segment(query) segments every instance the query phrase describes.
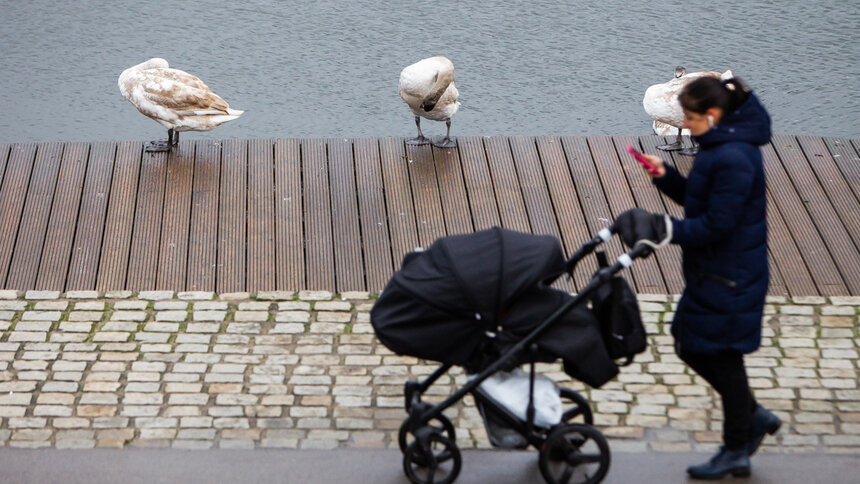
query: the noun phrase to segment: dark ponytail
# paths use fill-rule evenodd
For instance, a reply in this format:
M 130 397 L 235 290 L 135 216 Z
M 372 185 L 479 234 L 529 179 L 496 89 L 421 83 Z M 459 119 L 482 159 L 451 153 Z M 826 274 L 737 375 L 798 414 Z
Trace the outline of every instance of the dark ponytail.
M 720 108 L 726 114 L 731 113 L 743 104 L 749 96 L 749 90 L 745 83 L 739 78 L 732 78 L 723 80 L 713 77 L 701 77 L 684 86 L 678 98 L 681 105 L 684 109 L 699 114 L 703 114 L 712 107 Z

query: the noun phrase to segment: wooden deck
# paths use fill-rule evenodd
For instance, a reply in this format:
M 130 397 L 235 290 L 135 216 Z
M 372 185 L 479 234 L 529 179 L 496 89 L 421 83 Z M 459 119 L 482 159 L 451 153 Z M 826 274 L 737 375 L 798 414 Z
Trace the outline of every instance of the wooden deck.
M 446 235 L 497 226 L 558 236 L 569 253 L 622 211 L 635 206 L 680 217 L 681 209 L 659 193 L 623 149 L 629 142 L 654 155 L 663 138 L 651 137 L 460 137 L 458 149 L 408 146 L 399 138 L 364 139 L 184 140 L 172 154 L 145 153 L 141 142 L 0 144 L 0 287 L 9 289 L 72 290 L 159 289 L 228 292 L 313 289 L 337 291 L 381 289 L 406 252 Z M 860 140 L 778 135 L 763 149 L 768 180 L 772 295 L 860 295 Z M 678 247 L 672 246 L 636 266 L 627 276 L 639 293 L 679 293 L 683 286 Z M 597 265 L 591 259 L 582 263 L 569 290 L 585 282 Z M 672 155 L 681 172 L 689 171 L 693 158 Z M 611 254 L 622 250 L 619 241 L 610 242 Z

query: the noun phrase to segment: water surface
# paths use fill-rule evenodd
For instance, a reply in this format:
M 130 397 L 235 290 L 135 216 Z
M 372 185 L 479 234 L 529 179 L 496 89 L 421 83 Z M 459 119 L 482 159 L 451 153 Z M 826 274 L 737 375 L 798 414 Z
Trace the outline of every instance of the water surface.
M 120 94 L 116 82 L 121 70 L 155 56 L 164 57 L 174 66 L 199 76 L 235 108 L 247 110 L 241 118 L 207 133 L 188 133 L 184 137 L 230 138 L 414 136 L 413 118 L 397 94 L 397 78 L 402 67 L 431 55 L 446 55 L 454 61 L 462 105 L 453 122 L 452 135 L 649 135 L 651 123 L 640 103 L 648 85 L 669 80 L 676 64 L 685 65 L 689 71 L 731 69 L 755 88 L 772 114 L 776 133 L 860 137 L 860 34 L 860 1 L 668 1 L 578 1 L 490 0 L 482 2 L 377 0 L 329 1 L 96 1 L 0 0 L 0 66 L 0 110 L 0 141 L 95 140 L 143 140 L 166 136 L 161 126 L 141 115 Z M 444 124 L 424 121 L 426 134 L 444 134 Z

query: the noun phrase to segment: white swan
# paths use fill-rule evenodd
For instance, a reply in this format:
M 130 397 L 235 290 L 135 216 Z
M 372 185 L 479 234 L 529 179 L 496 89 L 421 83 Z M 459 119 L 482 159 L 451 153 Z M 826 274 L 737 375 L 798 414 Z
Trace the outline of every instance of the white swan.
M 683 88 L 695 79 L 702 77 L 714 77 L 724 79 L 733 77 L 731 70 L 722 73 L 710 71 L 687 73 L 685 67 L 679 66 L 675 68 L 675 75 L 673 79 L 667 82 L 650 86 L 646 91 L 643 101 L 643 106 L 647 114 L 654 119 L 653 128 L 656 134 L 661 135 L 665 133 L 665 124 L 669 125 L 677 130 L 677 138 L 675 142 L 667 145 L 658 146 L 659 149 L 670 151 L 681 150 L 683 154 L 695 154 L 695 147 L 691 149 L 682 149 L 682 128 L 684 117 L 683 111 L 678 100 L 678 96 Z
M 237 118 L 244 112 L 230 108 L 227 102 L 217 95 L 200 79 L 181 70 L 169 68 L 168 62 L 160 58 L 153 58 L 147 61 L 127 69 L 119 76 L 118 83 L 120 91 L 142 114 L 153 119 L 168 129 L 168 141 L 151 142 L 146 151 L 168 151 L 179 141 L 179 131 L 208 131 L 223 123 Z
M 450 139 L 451 118 L 459 109 L 458 94 L 454 80 L 454 65 L 447 57 L 437 56 L 424 59 L 414 64 L 408 66 L 401 71 L 399 82 L 399 95 L 409 106 L 415 116 L 415 120 L 418 131 L 418 137 L 406 141 L 410 144 L 425 144 L 430 141 L 421 133 L 420 122 L 421 117 L 436 121 L 445 121 L 447 126 L 446 136 L 441 143 L 433 143 L 441 147 L 453 147 L 457 145 Z

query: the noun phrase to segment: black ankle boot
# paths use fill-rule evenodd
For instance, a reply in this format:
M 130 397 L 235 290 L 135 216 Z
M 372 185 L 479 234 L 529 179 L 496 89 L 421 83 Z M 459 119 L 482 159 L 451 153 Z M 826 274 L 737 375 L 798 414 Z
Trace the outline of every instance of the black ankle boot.
M 772 435 L 777 432 L 781 425 L 781 421 L 777 416 L 760 405 L 758 405 L 752 416 L 750 426 L 750 436 L 748 440 L 748 455 L 751 456 L 756 452 L 766 434 Z
M 737 450 L 730 450 L 723 446 L 717 454 L 706 463 L 695 466 L 688 467 L 687 472 L 691 477 L 699 479 L 719 479 L 730 473 L 734 476 L 739 477 L 749 476 L 751 471 L 749 459 L 746 448 L 742 448 Z

